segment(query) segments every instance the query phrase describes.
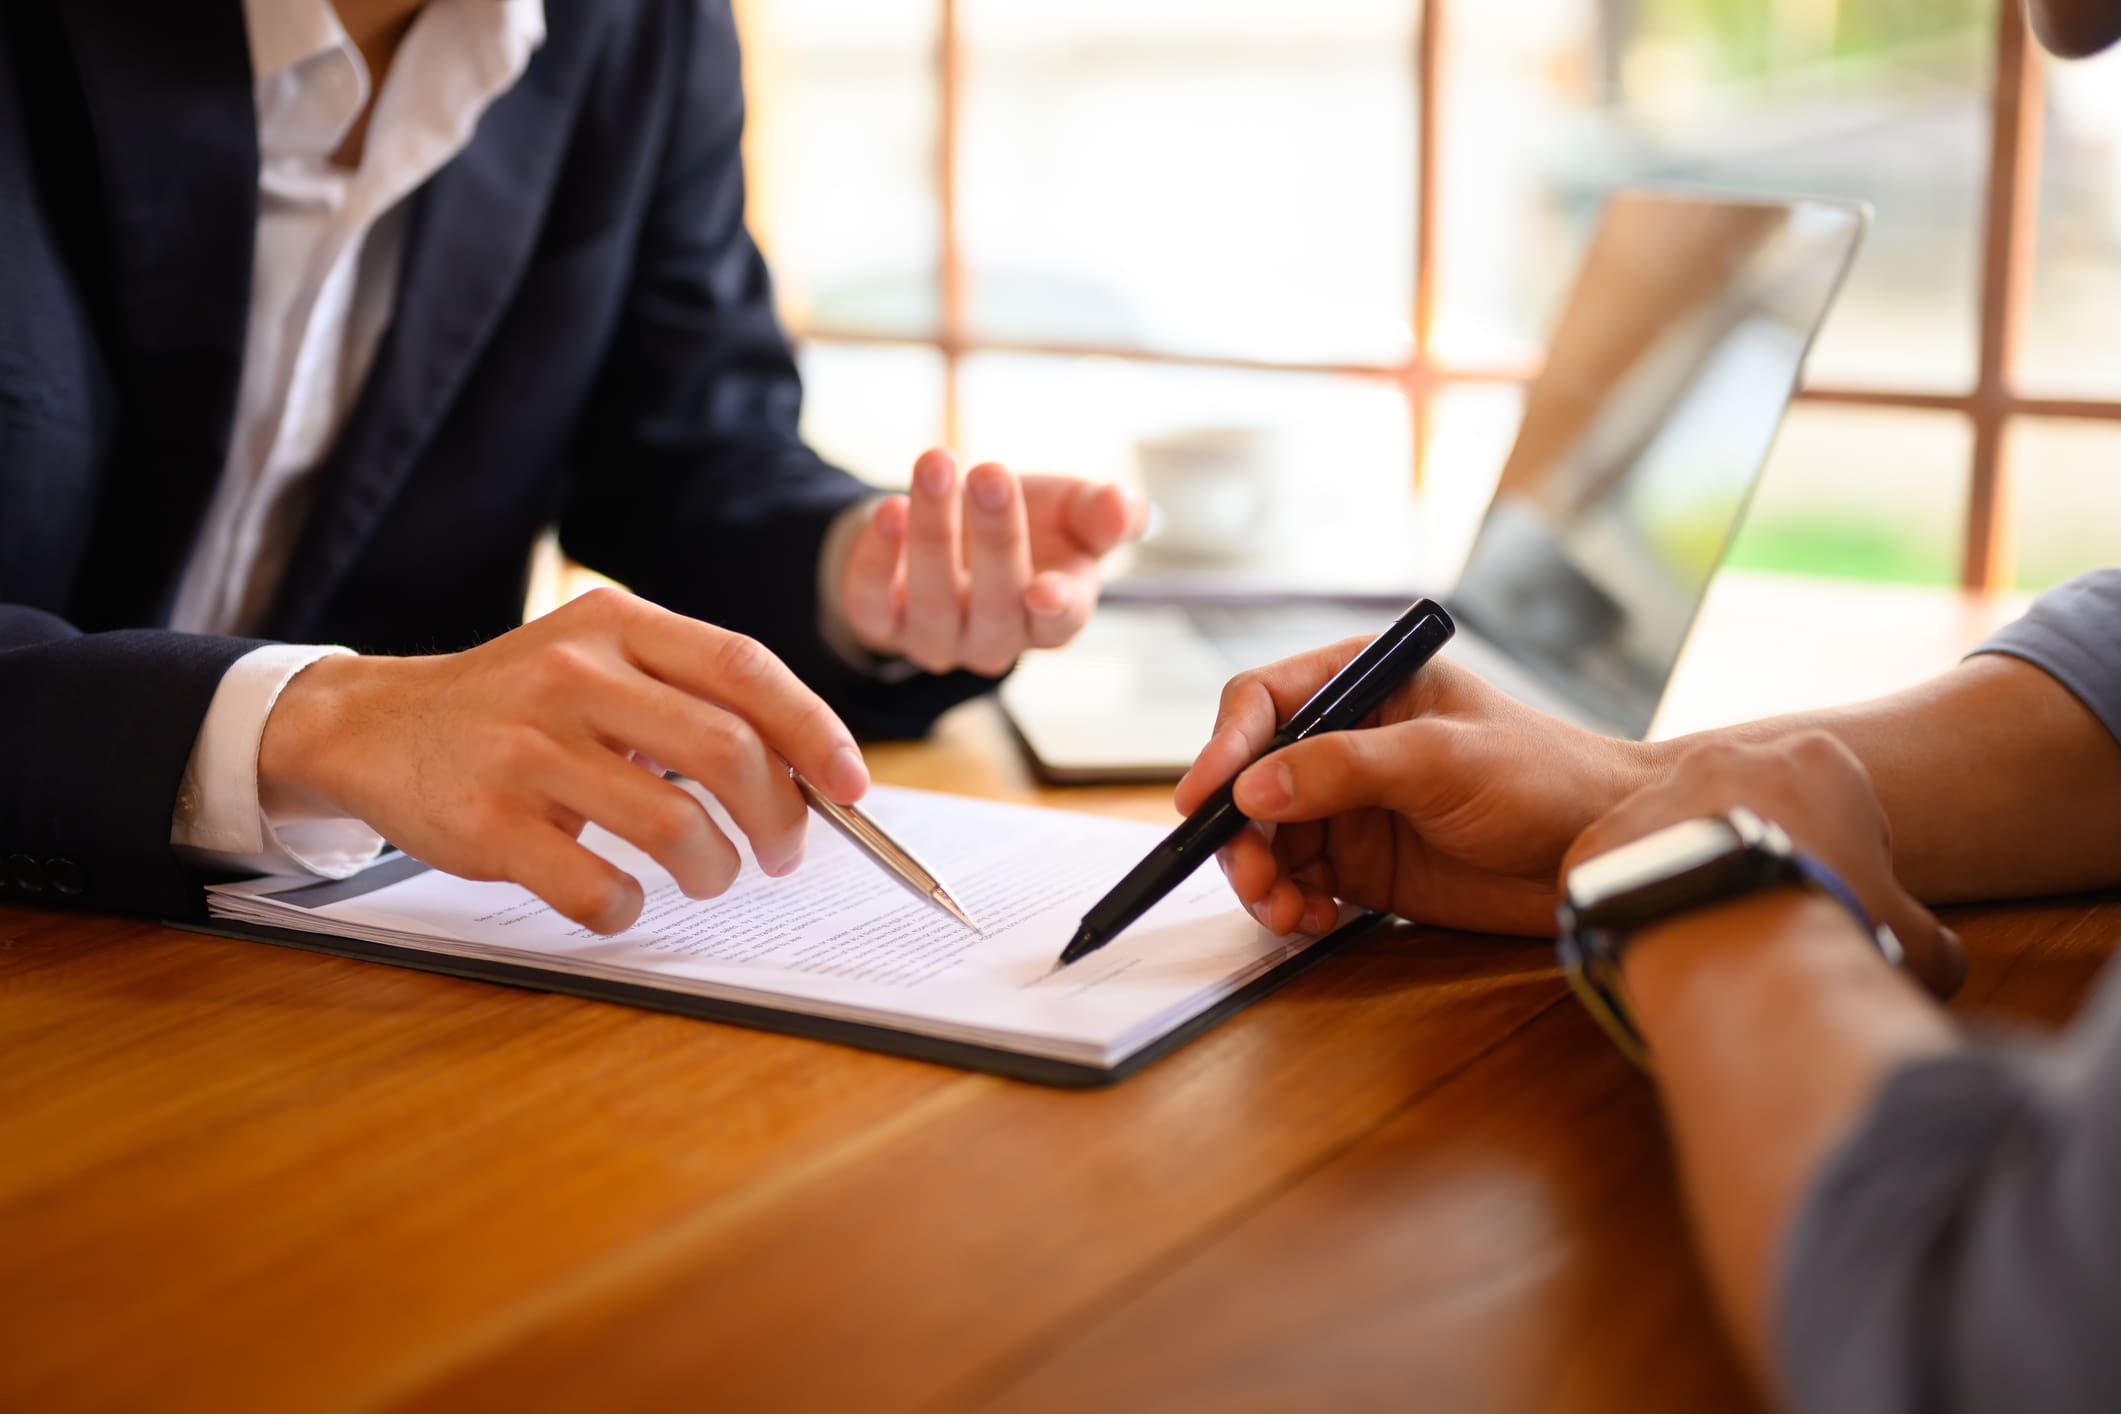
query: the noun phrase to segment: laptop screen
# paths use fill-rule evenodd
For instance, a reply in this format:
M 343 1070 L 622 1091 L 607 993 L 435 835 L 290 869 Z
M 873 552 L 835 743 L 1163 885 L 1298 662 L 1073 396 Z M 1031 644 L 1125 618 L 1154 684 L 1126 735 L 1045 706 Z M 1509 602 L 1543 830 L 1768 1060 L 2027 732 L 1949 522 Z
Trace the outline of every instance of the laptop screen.
M 1468 625 L 1622 733 L 1646 733 L 1706 588 L 1737 527 L 1798 378 L 1803 358 L 1849 263 L 1865 222 L 1858 206 L 1815 201 L 1757 202 L 1638 192 L 1616 198 L 1605 213 L 1528 402 L 1516 442 L 1449 605 Z

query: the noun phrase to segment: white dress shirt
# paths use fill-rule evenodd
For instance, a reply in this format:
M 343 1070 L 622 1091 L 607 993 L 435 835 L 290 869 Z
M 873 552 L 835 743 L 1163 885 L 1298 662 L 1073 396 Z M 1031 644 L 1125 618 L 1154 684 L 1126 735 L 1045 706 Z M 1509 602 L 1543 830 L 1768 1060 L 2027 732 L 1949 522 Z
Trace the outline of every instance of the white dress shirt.
M 328 0 L 245 0 L 260 142 L 260 201 L 250 309 L 236 420 L 227 463 L 180 580 L 170 627 L 195 633 L 255 633 L 280 585 L 316 494 L 318 477 L 365 380 L 393 312 L 404 247 L 408 196 L 467 145 L 483 112 L 520 79 L 546 32 L 542 0 L 428 0 L 405 35 L 374 105 L 358 167 L 342 167 L 332 159 L 371 100 L 371 74 Z M 222 680 L 202 725 L 173 814 L 172 841 L 197 862 L 250 872 L 350 873 L 374 857 L 382 841 L 360 821 L 307 819 L 260 796 L 256 762 L 266 719 L 285 684 L 317 658 L 347 649 L 288 645 L 259 649 L 237 661 Z

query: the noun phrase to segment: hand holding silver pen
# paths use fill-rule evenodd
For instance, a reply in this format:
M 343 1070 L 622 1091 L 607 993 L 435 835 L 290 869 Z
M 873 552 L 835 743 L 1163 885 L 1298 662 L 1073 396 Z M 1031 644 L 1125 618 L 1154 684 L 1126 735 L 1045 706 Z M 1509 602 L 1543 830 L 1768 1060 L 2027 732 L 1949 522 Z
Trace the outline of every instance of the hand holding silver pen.
M 789 774 L 809 806 L 894 879 L 922 898 L 976 932 L 982 931 L 931 871 L 868 815 L 852 805 L 843 805 L 830 799 L 791 768 Z

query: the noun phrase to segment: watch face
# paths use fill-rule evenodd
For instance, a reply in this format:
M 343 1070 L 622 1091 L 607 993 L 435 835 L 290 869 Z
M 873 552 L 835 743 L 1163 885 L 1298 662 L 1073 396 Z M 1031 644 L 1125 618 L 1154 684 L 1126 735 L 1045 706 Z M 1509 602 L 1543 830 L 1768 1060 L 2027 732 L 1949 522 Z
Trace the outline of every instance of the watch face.
M 1718 865 L 1746 847 L 1736 829 L 1724 818 L 1709 817 L 1678 823 L 1588 860 L 1571 869 L 1567 882 L 1568 903 L 1580 913 L 1593 910 L 1611 901 L 1664 882 L 1686 877 Z

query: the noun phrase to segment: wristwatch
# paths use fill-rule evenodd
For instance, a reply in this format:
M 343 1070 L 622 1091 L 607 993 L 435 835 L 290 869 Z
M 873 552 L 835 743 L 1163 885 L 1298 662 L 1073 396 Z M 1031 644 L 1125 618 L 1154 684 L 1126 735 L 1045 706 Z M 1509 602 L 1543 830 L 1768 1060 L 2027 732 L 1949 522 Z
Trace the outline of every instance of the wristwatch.
M 1744 808 L 1679 823 L 1577 864 L 1566 876 L 1557 915 L 1559 960 L 1573 991 L 1631 1061 L 1648 1070 L 1649 1058 L 1626 994 L 1619 966 L 1627 937 L 1637 930 L 1692 910 L 1770 888 L 1793 885 L 1815 889 L 1845 907 L 1893 967 L 1903 964 L 1903 948 L 1889 927 L 1874 923 L 1857 895 L 1827 866 L 1795 849 L 1785 831 Z

